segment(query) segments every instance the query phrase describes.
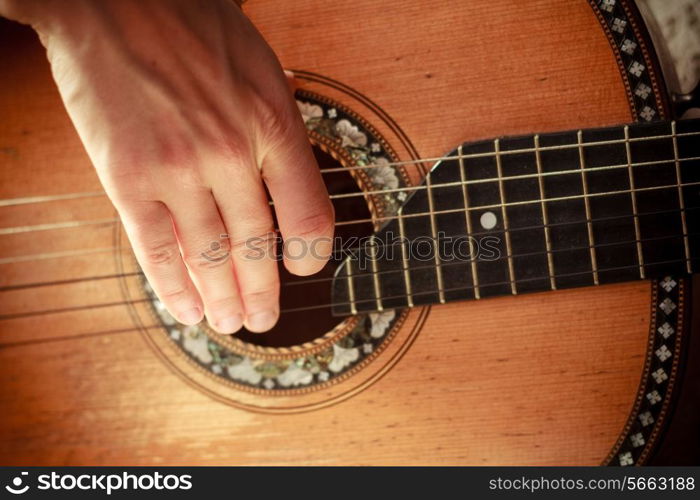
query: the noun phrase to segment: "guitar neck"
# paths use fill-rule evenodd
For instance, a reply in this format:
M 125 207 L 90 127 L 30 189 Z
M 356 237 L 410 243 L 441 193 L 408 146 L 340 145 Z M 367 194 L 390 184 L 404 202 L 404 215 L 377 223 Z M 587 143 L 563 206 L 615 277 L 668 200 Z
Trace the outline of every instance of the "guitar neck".
M 434 166 L 419 188 L 415 189 L 396 217 L 352 253 L 339 268 L 333 283 L 334 314 L 342 315 L 495 296 L 585 286 L 692 273 L 697 270 L 700 245 L 700 120 L 684 120 L 512 137 L 463 144 Z

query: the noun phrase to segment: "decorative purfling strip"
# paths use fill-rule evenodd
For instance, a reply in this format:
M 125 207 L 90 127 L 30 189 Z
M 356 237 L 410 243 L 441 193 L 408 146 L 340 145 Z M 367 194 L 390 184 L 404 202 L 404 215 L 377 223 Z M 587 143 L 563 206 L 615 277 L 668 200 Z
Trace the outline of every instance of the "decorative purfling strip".
M 664 118 L 663 104 L 659 98 L 659 87 L 649 53 L 646 48 L 646 43 L 637 26 L 628 14 L 627 0 L 588 0 L 599 20 L 606 34 L 615 55 L 632 113 L 636 120 L 649 122 Z
M 617 442 L 604 462 L 605 465 L 617 466 L 644 465 L 661 433 L 664 426 L 677 375 L 683 341 L 682 336 L 684 304 L 684 282 L 667 275 L 665 278 L 652 282 L 652 313 L 650 333 L 644 369 L 634 407 L 624 428 Z

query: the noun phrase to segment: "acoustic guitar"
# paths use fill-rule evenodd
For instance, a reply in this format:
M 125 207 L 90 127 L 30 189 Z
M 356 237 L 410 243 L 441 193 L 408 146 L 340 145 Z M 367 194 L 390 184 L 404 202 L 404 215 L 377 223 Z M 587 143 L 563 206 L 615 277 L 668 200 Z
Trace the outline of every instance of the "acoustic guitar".
M 680 119 L 680 112 L 696 103 L 694 95 L 670 97 L 647 27 L 631 0 L 456 1 L 346 2 L 249 0 L 242 7 L 296 78 L 296 99 L 337 213 L 337 233 L 343 241 L 322 273 L 306 278 L 282 273 L 282 318 L 269 334 L 217 335 L 204 324 L 186 328 L 169 316 L 141 274 L 119 222 L 64 111 L 38 39 L 28 28 L 5 21 L 0 27 L 0 461 L 4 465 L 208 464 L 440 464 L 613 465 L 698 463 L 700 448 L 700 340 L 692 278 L 700 263 L 700 121 Z M 225 258 L 221 244 L 211 243 L 211 258 Z

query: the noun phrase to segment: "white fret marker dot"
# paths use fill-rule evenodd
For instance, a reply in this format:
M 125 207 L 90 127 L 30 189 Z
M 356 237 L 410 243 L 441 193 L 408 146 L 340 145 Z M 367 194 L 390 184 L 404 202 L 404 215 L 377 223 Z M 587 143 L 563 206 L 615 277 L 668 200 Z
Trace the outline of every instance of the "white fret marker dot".
M 482 214 L 480 218 L 480 222 L 482 227 L 487 230 L 493 229 L 497 223 L 497 218 L 495 214 L 491 211 L 487 211 Z

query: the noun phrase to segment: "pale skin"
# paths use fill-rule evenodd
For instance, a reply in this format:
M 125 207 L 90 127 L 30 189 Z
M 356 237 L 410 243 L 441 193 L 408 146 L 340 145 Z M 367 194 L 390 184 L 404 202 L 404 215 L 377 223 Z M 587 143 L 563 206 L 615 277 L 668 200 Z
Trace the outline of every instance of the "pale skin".
M 279 316 L 279 279 L 274 258 L 248 259 L 244 241 L 270 237 L 275 228 L 264 187 L 268 188 L 287 251 L 284 263 L 290 272 L 305 276 L 320 271 L 330 254 L 335 215 L 312 153 L 302 121 L 279 62 L 261 36 L 233 0 L 0 0 L 0 15 L 31 25 L 46 48 L 52 73 L 67 110 L 104 187 L 119 214 L 135 254 L 152 287 L 171 314 L 184 324 L 196 324 L 205 318 L 218 333 L 231 334 L 243 327 L 261 333 L 273 327 Z M 212 261 L 203 256 L 215 241 L 230 250 L 230 259 Z M 315 253 L 303 255 L 302 248 L 314 242 Z

